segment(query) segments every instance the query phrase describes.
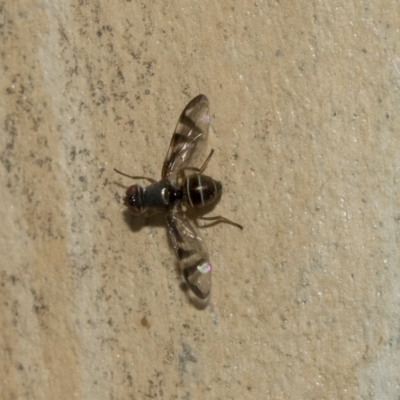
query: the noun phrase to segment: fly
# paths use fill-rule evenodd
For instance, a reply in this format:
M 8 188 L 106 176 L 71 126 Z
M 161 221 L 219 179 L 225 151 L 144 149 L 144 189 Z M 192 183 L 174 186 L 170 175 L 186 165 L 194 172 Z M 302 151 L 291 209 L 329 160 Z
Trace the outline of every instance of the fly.
M 184 207 L 196 209 L 212 204 L 219 199 L 222 193 L 222 186 L 220 182 L 203 174 L 213 154 L 212 150 L 200 168 L 193 166 L 204 151 L 208 135 L 210 120 L 208 98 L 200 94 L 189 102 L 181 114 L 174 132 L 163 166 L 160 182 L 145 176 L 130 176 L 114 168 L 118 174 L 134 179 L 144 179 L 151 183 L 145 188 L 135 184 L 128 188 L 123 203 L 134 216 L 142 215 L 147 216 L 159 212 L 165 212 L 167 228 L 177 257 L 180 262 L 182 273 L 186 283 L 193 293 L 201 300 L 207 300 L 211 290 L 211 266 L 206 245 L 198 231 L 185 214 Z M 242 226 L 221 216 L 197 217 L 203 220 L 228 223 L 243 230 Z

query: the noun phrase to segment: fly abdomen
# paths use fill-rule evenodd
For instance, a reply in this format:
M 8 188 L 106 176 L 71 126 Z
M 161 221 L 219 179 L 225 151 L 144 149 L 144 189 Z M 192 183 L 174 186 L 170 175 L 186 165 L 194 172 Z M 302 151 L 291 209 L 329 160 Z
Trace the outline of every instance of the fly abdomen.
M 215 180 L 208 176 L 198 174 L 194 174 L 186 178 L 184 185 L 185 196 L 187 204 L 194 208 L 200 208 L 213 203 L 219 198 L 222 192 L 222 186 L 220 182 Z

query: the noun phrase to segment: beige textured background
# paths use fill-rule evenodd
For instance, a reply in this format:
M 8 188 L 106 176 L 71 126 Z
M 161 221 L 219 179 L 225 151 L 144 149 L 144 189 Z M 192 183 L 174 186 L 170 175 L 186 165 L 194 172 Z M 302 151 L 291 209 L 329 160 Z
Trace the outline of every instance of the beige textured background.
M 400 235 L 400 116 L 399 86 L 400 80 L 400 2 L 396 1 L 192 1 L 5 1 L 0 1 L 0 162 L 1 198 L 0 324 L 0 382 L 2 399 L 297 399 L 398 399 L 400 395 Z M 114 174 L 113 166 L 130 173 L 158 177 L 177 118 L 188 101 L 200 92 L 209 96 L 214 131 L 209 144 L 217 150 L 207 172 L 224 183 L 225 195 L 211 214 L 221 214 L 245 225 L 243 233 L 224 224 L 203 231 L 214 267 L 213 294 L 208 308 L 200 312 L 190 304 L 180 285 L 180 279 L 162 218 L 154 218 L 146 225 L 125 216 L 120 201 L 130 180 Z

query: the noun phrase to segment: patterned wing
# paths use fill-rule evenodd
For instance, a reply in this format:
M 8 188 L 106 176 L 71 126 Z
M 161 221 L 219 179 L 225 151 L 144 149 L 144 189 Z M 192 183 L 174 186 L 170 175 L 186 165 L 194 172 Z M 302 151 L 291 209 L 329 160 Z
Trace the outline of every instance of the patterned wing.
M 168 231 L 170 235 L 177 257 L 180 262 L 183 275 L 187 284 L 192 291 L 199 299 L 206 300 L 209 296 L 211 289 L 211 266 L 208 259 L 208 254 L 206 246 L 201 236 L 189 221 L 184 214 L 179 213 L 175 211 L 171 211 L 167 216 L 167 221 Z
M 199 95 L 190 101 L 183 111 L 179 119 L 170 143 L 169 149 L 162 170 L 162 179 L 167 178 L 172 182 L 176 182 L 178 176 L 178 172 L 190 164 L 191 168 L 205 148 L 206 141 L 208 134 L 210 118 L 209 115 L 209 103 L 207 97 L 203 95 Z

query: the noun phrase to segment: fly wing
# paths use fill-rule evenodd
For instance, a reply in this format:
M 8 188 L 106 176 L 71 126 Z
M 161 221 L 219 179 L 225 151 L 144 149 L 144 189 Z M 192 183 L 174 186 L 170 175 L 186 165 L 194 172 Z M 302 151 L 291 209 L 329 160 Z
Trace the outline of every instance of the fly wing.
M 211 289 L 211 267 L 208 255 L 207 248 L 203 239 L 192 224 L 189 221 L 184 214 L 173 211 L 167 214 L 167 223 L 168 229 L 177 257 L 180 262 L 183 275 L 186 282 L 189 287 L 196 296 L 202 300 L 206 300 L 209 296 Z
M 176 182 L 178 177 L 178 172 L 184 168 L 189 166 L 194 167 L 193 163 L 196 162 L 198 157 L 204 150 L 208 134 L 210 118 L 209 115 L 209 103 L 207 97 L 203 95 L 199 95 L 190 101 L 183 111 L 179 119 L 170 143 L 169 149 L 163 165 L 162 174 L 162 179 L 168 178 L 172 182 Z

